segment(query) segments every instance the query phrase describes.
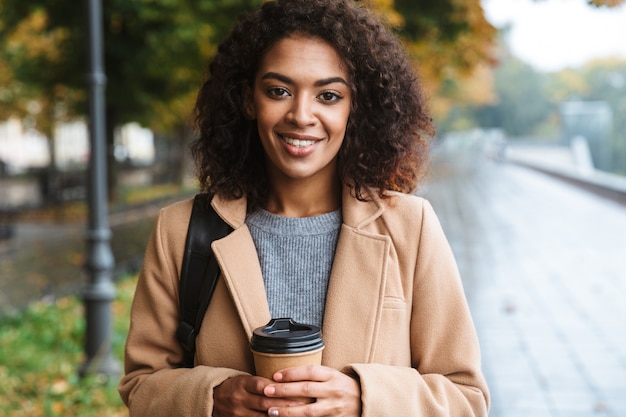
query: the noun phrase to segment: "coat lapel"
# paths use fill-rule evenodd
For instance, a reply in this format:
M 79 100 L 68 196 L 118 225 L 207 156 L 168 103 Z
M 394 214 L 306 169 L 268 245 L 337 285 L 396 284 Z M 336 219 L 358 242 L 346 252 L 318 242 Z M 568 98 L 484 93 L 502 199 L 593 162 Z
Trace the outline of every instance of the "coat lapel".
M 255 328 L 265 325 L 270 319 L 270 314 L 262 274 L 255 247 L 248 228 L 244 223 L 245 217 L 245 199 L 231 201 L 221 200 L 216 196 L 212 202 L 216 210 L 235 230 L 224 238 L 213 242 L 212 247 L 221 269 L 227 287 L 231 295 L 248 338 L 252 337 L 252 332 Z
M 382 311 L 388 256 L 391 242 L 387 236 L 365 232 L 361 228 L 380 216 L 383 210 L 378 200 L 366 203 L 358 201 L 344 192 L 343 207 L 344 223 L 341 230 L 330 279 L 323 328 L 323 334 L 325 341 L 324 361 L 327 365 L 340 368 L 346 364 L 346 358 L 355 363 L 365 363 L 371 361 L 374 354 L 374 344 L 378 330 L 377 326 Z

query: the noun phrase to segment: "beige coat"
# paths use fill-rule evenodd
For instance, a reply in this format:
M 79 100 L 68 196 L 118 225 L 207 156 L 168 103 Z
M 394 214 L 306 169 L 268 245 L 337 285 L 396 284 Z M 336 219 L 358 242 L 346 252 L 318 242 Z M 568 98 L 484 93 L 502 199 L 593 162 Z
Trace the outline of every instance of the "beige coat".
M 323 329 L 325 344 L 323 364 L 357 376 L 362 388 L 362 415 L 368 417 L 455 416 L 486 416 L 489 402 L 487 386 L 481 373 L 479 347 L 454 258 L 436 216 L 427 201 L 418 197 L 397 194 L 391 199 L 360 202 L 343 191 L 343 220 L 328 289 Z M 192 369 L 175 369 L 172 364 L 181 362 L 182 350 L 174 335 L 178 322 L 178 284 L 185 238 L 191 209 L 191 199 L 162 209 L 148 246 L 133 305 L 125 361 L 126 375 L 120 383 L 120 395 L 129 406 L 131 417 L 211 416 L 213 388 L 229 377 L 253 372 L 253 361 L 248 345 L 253 329 L 267 323 L 270 318 L 260 267 L 252 239 L 245 223 L 246 200 L 228 201 L 214 198 L 213 207 L 234 229 L 231 234 L 212 244 L 222 272 L 197 340 L 196 367 Z

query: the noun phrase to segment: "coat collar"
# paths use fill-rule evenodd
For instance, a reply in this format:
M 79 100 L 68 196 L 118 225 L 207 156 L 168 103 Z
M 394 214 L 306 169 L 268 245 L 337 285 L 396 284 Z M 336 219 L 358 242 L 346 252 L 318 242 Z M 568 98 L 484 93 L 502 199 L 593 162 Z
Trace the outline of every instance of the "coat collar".
M 371 189 L 365 189 L 364 193 L 368 201 L 360 201 L 354 197 L 352 189 L 344 185 L 342 197 L 342 212 L 344 224 L 351 228 L 359 229 L 366 226 L 378 218 L 384 210 L 383 204 L 375 191 Z
M 355 362 L 369 362 L 374 354 L 373 347 L 382 310 L 387 267 L 391 243 L 388 236 L 364 230 L 384 212 L 384 205 L 372 190 L 366 190 L 370 201 L 362 202 L 352 196 L 348 187 L 343 187 L 342 208 L 343 221 L 331 274 L 327 296 L 323 328 L 325 342 L 324 363 L 337 368 L 343 367 L 342 358 L 349 357 Z M 247 335 L 251 337 L 254 328 L 264 325 L 271 319 L 260 266 L 253 242 L 245 222 L 246 199 L 226 200 L 216 196 L 211 203 L 219 215 L 235 229 L 231 234 L 213 243 L 213 248 L 223 273 L 226 284 L 232 297 Z
M 350 187 L 344 185 L 342 192 L 342 209 L 343 223 L 348 226 L 354 228 L 361 228 L 366 226 L 380 216 L 384 210 L 384 205 L 378 196 L 375 190 L 366 188 L 363 192 L 369 201 L 361 201 L 355 198 Z M 217 194 L 213 199 L 211 204 L 219 215 L 231 226 L 236 229 L 244 225 L 246 214 L 247 200 L 243 198 L 232 200 L 226 199 Z

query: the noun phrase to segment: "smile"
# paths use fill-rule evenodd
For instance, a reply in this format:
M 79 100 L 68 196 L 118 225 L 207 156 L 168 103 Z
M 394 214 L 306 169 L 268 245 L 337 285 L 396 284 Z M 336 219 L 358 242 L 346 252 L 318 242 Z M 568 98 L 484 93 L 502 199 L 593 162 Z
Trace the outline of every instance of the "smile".
M 295 147 L 300 147 L 298 148 L 307 147 L 312 145 L 317 141 L 313 140 L 306 140 L 291 138 L 292 137 L 281 136 L 281 137 L 286 143 Z

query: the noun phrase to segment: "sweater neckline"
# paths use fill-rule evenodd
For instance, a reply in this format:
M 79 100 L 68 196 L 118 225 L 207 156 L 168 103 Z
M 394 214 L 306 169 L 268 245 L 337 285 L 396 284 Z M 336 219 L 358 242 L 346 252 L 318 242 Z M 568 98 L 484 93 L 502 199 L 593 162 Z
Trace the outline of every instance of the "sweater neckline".
M 305 235 L 322 234 L 338 230 L 340 228 L 342 221 L 341 209 L 318 215 L 306 217 L 287 217 L 272 213 L 264 209 L 259 209 L 249 214 L 246 219 L 247 224 L 267 232 L 279 235 Z

